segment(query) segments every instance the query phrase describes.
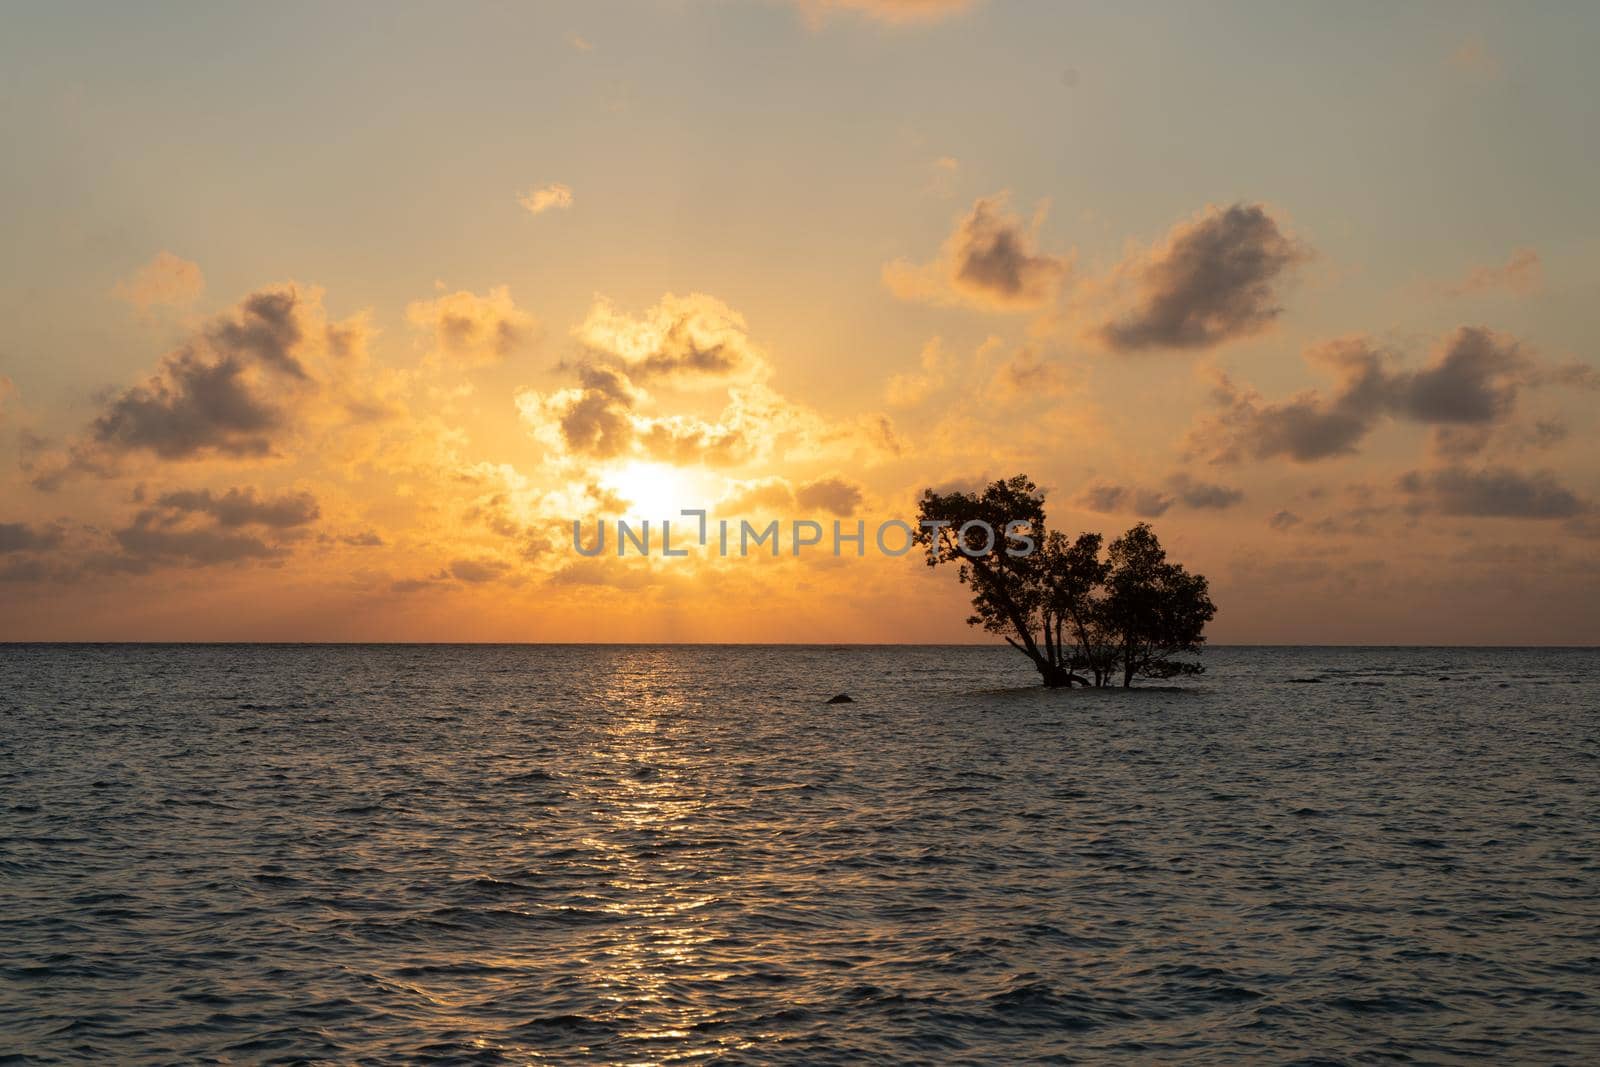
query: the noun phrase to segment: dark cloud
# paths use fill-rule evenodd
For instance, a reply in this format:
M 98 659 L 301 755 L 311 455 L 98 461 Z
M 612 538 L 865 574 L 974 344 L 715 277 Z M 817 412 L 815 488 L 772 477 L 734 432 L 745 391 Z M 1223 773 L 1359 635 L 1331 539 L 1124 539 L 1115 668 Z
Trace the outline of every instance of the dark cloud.
M 254 489 L 248 487 L 243 489 L 233 488 L 218 496 L 209 490 L 189 490 L 166 493 L 157 499 L 158 506 L 171 511 L 210 515 L 220 527 L 236 527 L 253 524 L 279 529 L 305 525 L 320 517 L 320 509 L 316 499 L 308 492 L 288 492 L 274 498 L 258 497 Z
M 1528 519 L 1569 519 L 1588 512 L 1590 507 L 1573 491 L 1561 485 L 1547 472 L 1524 474 L 1502 466 L 1473 470 L 1456 466 L 1424 471 L 1411 471 L 1401 476 L 1397 483 L 1401 492 L 1413 498 L 1414 508 L 1454 516 L 1523 518 Z
M 1244 491 L 1220 485 L 1199 482 L 1180 471 L 1167 479 L 1168 492 L 1148 487 L 1126 486 L 1103 482 L 1094 483 L 1086 487 L 1073 502 L 1080 508 L 1099 513 L 1132 513 L 1145 518 L 1160 517 L 1175 506 L 1193 509 L 1223 510 L 1237 504 L 1244 499 Z
M 61 529 L 54 527 L 38 528 L 22 523 L 0 523 L 0 554 L 24 551 L 34 551 L 52 548 L 59 544 L 62 539 Z
M 168 460 L 185 460 L 204 456 L 257 457 L 273 454 L 275 436 L 288 424 L 288 395 L 309 377 L 295 350 L 302 340 L 299 314 L 304 298 L 295 288 L 265 290 L 248 296 L 235 311 L 202 329 L 190 342 L 168 355 L 149 380 L 115 394 L 91 423 L 86 438 L 75 445 L 68 463 L 43 469 L 33 478 L 36 488 L 53 489 L 71 472 L 109 474 L 124 454 L 143 451 Z
M 204 566 L 252 560 L 275 559 L 285 554 L 282 548 L 268 544 L 255 535 L 225 531 L 212 527 L 173 527 L 165 524 L 160 513 L 148 509 L 136 516 L 132 524 L 114 532 L 114 539 L 125 554 L 120 569 L 139 571 L 152 564 L 169 563 Z
M 1513 409 L 1519 385 L 1526 380 L 1532 364 L 1516 341 L 1481 327 L 1462 327 L 1453 332 L 1438 347 L 1436 358 L 1428 367 L 1410 374 L 1400 374 L 1389 379 L 1388 405 L 1401 415 L 1425 423 L 1483 424 L 1500 420 Z
M 232 355 L 215 360 L 191 349 L 166 358 L 158 377 L 127 390 L 113 400 L 91 426 L 91 437 L 96 444 L 127 451 L 146 449 L 165 459 L 186 459 L 209 451 L 232 456 L 265 456 L 272 452 L 271 432 L 283 425 L 282 413 L 250 378 L 248 364 Z
M 218 320 L 206 331 L 210 346 L 218 352 L 230 353 L 271 367 L 291 377 L 303 379 L 307 376 L 304 367 L 292 352 L 302 336 L 297 314 L 299 295 L 292 287 L 259 292 L 246 297 L 235 316 Z
M 293 490 L 274 497 L 258 495 L 254 487 L 232 488 L 220 494 L 207 489 L 173 491 L 158 496 L 152 505 L 139 510 L 128 525 L 112 532 L 121 554 L 96 563 L 98 569 L 143 572 L 155 565 L 176 564 L 199 566 L 283 558 L 289 550 L 281 541 L 293 538 L 321 515 L 316 499 L 308 493 Z M 257 531 L 245 532 L 245 527 L 255 527 Z
M 480 583 L 492 581 L 502 576 L 508 570 L 507 565 L 499 561 L 490 559 L 464 559 L 453 560 L 447 568 L 450 576 L 461 582 Z
M 390 591 L 398 593 L 412 593 L 455 583 L 480 584 L 494 581 L 506 575 L 510 570 L 510 566 L 502 561 L 490 558 L 462 558 L 453 560 L 432 574 L 423 577 L 395 580 L 390 585 Z
M 1282 531 L 1297 527 L 1302 521 L 1299 515 L 1287 510 L 1280 510 L 1269 519 L 1268 523 L 1271 528 Z
M 1327 407 L 1315 398 L 1307 397 L 1276 405 L 1257 406 L 1247 398 L 1234 393 L 1226 385 L 1218 392 L 1228 407 L 1212 421 L 1210 429 L 1217 432 L 1221 446 L 1212 453 L 1212 462 L 1237 462 L 1242 456 L 1257 459 L 1285 456 L 1298 462 L 1309 462 L 1355 452 L 1358 443 L 1375 424 L 1370 414 Z
M 31 557 L 11 558 L 0 562 L 0 583 L 28 583 L 70 577 L 43 560 Z
M 1050 296 L 1068 267 L 1063 259 L 1036 253 L 1030 235 L 1022 228 L 1021 220 L 1003 211 L 1003 200 L 980 198 L 958 228 L 953 265 L 953 282 L 959 288 L 1006 303 L 1034 303 Z
M 1139 516 L 1149 518 L 1159 517 L 1171 508 L 1174 502 L 1172 497 L 1153 489 L 1134 488 L 1105 483 L 1095 483 L 1085 488 L 1074 501 L 1079 508 L 1098 513 L 1121 513 L 1130 511 Z
M 978 199 L 945 243 L 939 260 L 919 267 L 899 260 L 884 267 L 884 281 L 901 298 L 948 302 L 952 294 L 960 300 L 996 310 L 1011 310 L 1039 306 L 1053 300 L 1070 268 L 1070 259 L 1039 252 L 1032 231 L 1020 217 L 1006 210 L 1006 193 Z
M 1133 311 L 1102 326 L 1099 335 L 1114 351 L 1127 352 L 1157 348 L 1207 348 L 1264 330 L 1281 312 L 1276 287 L 1285 271 L 1308 256 L 1304 248 L 1281 231 L 1276 221 L 1259 205 L 1237 204 L 1227 208 L 1211 208 L 1199 217 L 1175 228 L 1162 245 L 1133 270 L 1137 280 L 1138 302 Z
M 1168 483 L 1180 503 L 1189 508 L 1223 510 L 1242 502 L 1245 495 L 1243 491 L 1236 488 L 1196 481 L 1183 472 L 1171 476 Z
M 843 517 L 853 516 L 862 503 L 862 491 L 857 487 L 837 477 L 829 477 L 802 485 L 795 493 L 796 504 L 802 509 L 827 512 Z
M 1516 340 L 1481 327 L 1462 327 L 1442 337 L 1429 364 L 1416 371 L 1394 371 L 1392 355 L 1362 336 L 1335 340 L 1307 349 L 1306 359 L 1331 370 L 1336 380 L 1330 391 L 1309 390 L 1283 402 L 1271 403 L 1223 378 L 1213 395 L 1218 411 L 1195 428 L 1190 437 L 1190 451 L 1207 454 L 1213 463 L 1281 457 L 1304 463 L 1354 453 L 1363 439 L 1387 416 L 1435 427 L 1434 452 L 1449 460 L 1482 452 L 1496 435 L 1510 434 L 1529 443 L 1559 439 L 1560 427 L 1543 423 L 1548 429 L 1521 432 L 1507 429 L 1521 387 L 1542 384 L 1547 377 Z

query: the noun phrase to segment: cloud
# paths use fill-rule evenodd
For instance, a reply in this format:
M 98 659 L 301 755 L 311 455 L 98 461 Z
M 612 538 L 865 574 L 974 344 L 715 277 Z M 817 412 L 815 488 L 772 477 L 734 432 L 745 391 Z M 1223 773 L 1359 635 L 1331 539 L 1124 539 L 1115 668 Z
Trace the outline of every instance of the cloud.
M 201 325 L 141 383 L 109 393 L 84 431 L 56 450 L 43 438 L 30 437 L 23 448 L 22 466 L 34 487 L 49 492 L 76 475 L 118 476 L 134 459 L 179 462 L 213 459 L 249 461 L 283 457 L 286 448 L 314 429 L 328 432 L 317 445 L 340 456 L 358 439 L 361 426 L 387 421 L 404 411 L 394 374 L 372 368 L 365 351 L 370 328 L 365 315 L 330 323 L 321 309 L 321 290 L 289 284 L 264 288 L 247 296 L 232 310 Z
M 1218 410 L 1191 429 L 1186 451 L 1191 455 L 1204 455 L 1213 463 L 1237 463 L 1247 458 L 1260 460 L 1282 456 L 1303 464 L 1356 452 L 1358 444 L 1375 425 L 1377 414 L 1358 399 L 1359 395 L 1347 382 L 1330 400 L 1316 391 L 1306 391 L 1283 403 L 1265 403 L 1256 391 L 1238 388 L 1227 376 L 1222 376 L 1213 392 L 1213 404 Z
M 482 583 L 495 580 L 507 572 L 508 566 L 501 561 L 490 559 L 463 559 L 453 560 L 448 567 L 450 576 L 461 582 L 472 583 Z
M 304 535 L 304 529 L 321 516 L 315 496 L 303 491 L 287 491 L 275 496 L 260 494 L 251 486 L 218 493 L 208 489 L 168 491 L 137 511 L 126 525 L 111 532 L 115 552 L 90 554 L 82 562 L 83 570 L 142 574 L 159 565 L 201 567 L 253 561 L 275 561 L 288 557 L 290 545 Z M 134 493 L 136 501 L 144 499 L 142 487 Z
M 943 387 L 950 360 L 944 350 L 941 338 L 935 336 L 924 345 L 919 356 L 920 371 L 916 373 L 892 375 L 885 388 L 885 401 L 894 407 L 914 407 L 925 401 L 929 396 Z
M 1072 382 L 1059 360 L 1045 357 L 1030 348 L 1020 348 L 998 367 L 990 384 L 990 395 L 1005 402 L 1027 399 L 1041 400 L 1062 397 L 1071 390 Z
M 1495 291 L 1503 291 L 1514 295 L 1525 296 L 1537 292 L 1543 286 L 1543 266 L 1538 254 L 1533 248 L 1521 248 L 1514 251 L 1503 265 L 1476 267 L 1460 280 L 1444 287 L 1445 294 L 1454 297 L 1474 295 Z
M 1268 403 L 1252 390 L 1236 387 L 1225 375 L 1212 394 L 1217 410 L 1190 433 L 1189 452 L 1208 455 L 1212 462 L 1233 463 L 1245 458 L 1264 459 L 1282 456 L 1298 462 L 1312 462 L 1352 453 L 1386 415 L 1435 427 L 1437 448 L 1451 455 L 1469 454 L 1484 449 L 1493 431 L 1509 421 L 1521 387 L 1542 384 L 1550 378 L 1515 339 L 1481 327 L 1461 327 L 1441 337 L 1428 364 L 1415 371 L 1392 370 L 1393 356 L 1365 337 L 1340 338 L 1306 349 L 1306 360 L 1332 370 L 1337 382 L 1329 393 L 1309 389 L 1284 402 Z
M 1100 325 L 1096 333 L 1114 351 L 1129 352 L 1160 348 L 1203 349 L 1262 332 L 1281 314 L 1277 289 L 1287 270 L 1308 258 L 1307 249 L 1285 233 L 1260 204 L 1238 204 L 1225 208 L 1213 206 L 1172 230 L 1160 245 L 1122 265 L 1117 276 L 1131 278 L 1137 294 L 1133 309 Z
M 1410 471 L 1400 477 L 1396 485 L 1404 493 L 1412 497 L 1415 508 L 1453 516 L 1522 518 L 1527 519 L 1570 519 L 1589 511 L 1589 505 L 1569 489 L 1560 485 L 1548 471 L 1525 474 L 1503 467 L 1491 467 L 1476 471 L 1456 466 L 1426 471 Z
M 41 529 L 22 523 L 0 523 L 0 554 L 24 551 L 35 551 L 51 548 L 60 543 L 62 536 L 60 529 L 54 527 Z
M 1074 504 L 1081 509 L 1098 513 L 1113 513 L 1132 512 L 1142 517 L 1152 518 L 1161 516 L 1173 506 L 1173 498 L 1156 490 L 1127 487 L 1103 482 L 1089 485 L 1074 499 Z
M 551 209 L 563 210 L 571 207 L 574 201 L 573 192 L 569 185 L 559 183 L 553 183 L 548 185 L 531 189 L 519 197 L 519 203 L 535 216 Z M 588 51 L 589 47 L 585 41 L 580 51 Z M 583 38 L 575 38 L 577 42 Z
M 150 261 L 127 278 L 117 282 L 112 291 L 114 296 L 131 304 L 143 314 L 158 306 L 180 307 L 193 303 L 204 292 L 204 281 L 199 265 L 162 250 Z
M 1243 501 L 1245 493 L 1237 488 L 1195 481 L 1186 473 L 1176 473 L 1168 481 L 1169 486 L 1183 505 L 1193 509 L 1224 510 Z
M 770 448 L 773 426 L 762 426 L 765 393 L 731 390 L 729 402 L 717 420 L 687 414 L 647 415 L 633 409 L 648 396 L 635 389 L 620 369 L 601 365 L 578 366 L 579 385 L 546 395 L 527 389 L 516 395 L 520 415 L 556 459 L 568 456 L 599 460 L 631 456 L 682 465 L 696 462 L 725 466 L 747 462 Z
M 1268 525 L 1275 530 L 1284 531 L 1295 527 L 1301 524 L 1302 520 L 1300 516 L 1288 510 L 1280 510 L 1268 519 Z
M 698 292 L 682 298 L 669 293 L 639 318 L 628 315 L 603 298 L 596 300 L 582 323 L 572 333 L 594 355 L 619 362 L 631 380 L 641 383 L 667 379 L 678 385 L 711 384 L 733 380 L 754 380 L 766 377 L 771 367 L 766 356 L 750 339 L 745 318 L 718 299 Z
M 429 578 L 419 578 L 399 579 L 392 582 L 389 587 L 392 592 L 404 594 L 419 592 L 440 584 L 439 579 Z
M 1567 532 L 1575 536 L 1587 539 L 1600 539 L 1600 520 L 1588 515 L 1582 515 L 1568 520 L 1564 525 Z
M 44 561 L 32 558 L 17 558 L 0 563 L 0 583 L 26 583 L 43 581 L 47 579 L 68 576 Z
M 1224 510 L 1242 502 L 1244 491 L 1220 485 L 1199 482 L 1180 471 L 1167 478 L 1167 490 L 1102 482 L 1093 483 L 1085 488 L 1074 501 L 1078 508 L 1098 513 L 1131 513 L 1148 518 L 1160 517 L 1175 506 L 1201 510 Z
M 51 491 L 76 475 L 116 476 L 134 458 L 171 462 L 217 459 L 247 461 L 281 457 L 285 447 L 315 427 L 331 433 L 321 446 L 335 451 L 348 447 L 359 426 L 388 419 L 401 412 L 392 375 L 372 369 L 365 352 L 369 326 L 364 315 L 330 323 L 322 311 L 320 290 L 288 284 L 264 288 L 247 296 L 232 310 L 201 325 L 141 383 L 111 392 L 85 430 L 60 450 L 51 450 L 43 439 L 30 439 L 22 463 L 35 488 Z
M 592 51 L 594 46 L 589 40 L 577 33 L 573 32 L 568 34 L 566 40 L 569 47 L 573 50 L 580 53 L 587 53 Z
M 306 491 L 287 492 L 276 497 L 258 497 L 254 488 L 231 488 L 219 495 L 207 489 L 174 491 L 163 494 L 156 501 L 158 507 L 171 511 L 207 515 L 221 527 L 230 528 L 248 525 L 258 525 L 276 529 L 284 529 L 308 524 L 320 517 L 320 508 L 314 496 Z
M 721 301 L 698 293 L 682 299 L 670 294 L 640 318 L 625 314 L 601 298 L 573 333 L 586 350 L 587 361 L 563 366 L 578 379 L 574 386 L 547 392 L 525 389 L 516 394 L 517 408 L 535 438 L 545 445 L 547 463 L 582 465 L 597 460 L 632 458 L 679 465 L 734 468 L 781 455 L 790 462 L 870 462 L 896 453 L 899 445 L 887 416 L 869 414 L 841 424 L 786 399 L 763 383 L 771 364 L 747 334 L 744 319 Z M 682 395 L 711 389 L 725 391 L 725 403 L 717 413 L 708 415 L 704 399 Z
M 449 360 L 468 366 L 484 366 L 498 362 L 532 341 L 538 331 L 536 319 L 516 307 L 507 286 L 498 286 L 481 297 L 466 290 L 449 293 L 429 301 L 414 301 L 407 306 L 406 317 L 413 326 L 432 333 L 436 352 Z
M 796 503 L 800 508 L 815 511 L 824 511 L 843 517 L 853 516 L 864 498 L 860 488 L 836 477 L 828 477 L 802 485 L 795 493 Z
M 973 0 L 794 0 L 811 26 L 817 29 L 832 13 L 843 12 L 853 14 L 878 22 L 891 25 L 901 25 L 935 22 L 963 13 L 973 7 Z
M 1481 327 L 1461 327 L 1448 336 L 1437 346 L 1435 359 L 1429 366 L 1412 374 L 1396 376 L 1389 381 L 1394 394 L 1390 402 L 1403 415 L 1424 423 L 1489 423 L 1503 418 L 1514 406 L 1518 387 L 1528 379 L 1531 362 L 1515 340 Z
M 90 425 L 86 438 L 78 442 L 66 470 L 56 466 L 35 477 L 35 486 L 52 489 L 70 471 L 110 472 L 127 453 L 147 452 L 165 460 L 186 460 L 205 456 L 260 457 L 272 454 L 274 438 L 287 426 L 289 402 L 309 377 L 296 352 L 303 342 L 303 293 L 291 286 L 260 291 L 247 297 L 232 314 L 219 317 L 184 345 L 164 358 L 152 378 L 114 395 Z
M 599 558 L 575 560 L 549 576 L 548 583 L 553 586 L 590 587 L 637 590 L 661 584 L 665 579 L 660 569 L 652 566 L 640 556 L 633 561 Z
M 557 450 L 603 459 L 623 454 L 631 449 L 637 436 L 630 411 L 636 394 L 625 375 L 615 368 L 591 365 L 578 367 L 579 386 L 560 390 L 546 397 L 527 389 L 516 396 L 521 416 L 538 430 L 544 429 L 545 442 Z
M 776 434 L 782 430 L 787 408 L 780 399 L 760 386 L 729 390 L 728 403 L 715 420 L 684 413 L 652 415 L 635 409 L 650 400 L 649 395 L 635 387 L 621 368 L 600 364 L 577 365 L 578 385 L 546 394 L 524 389 L 515 399 L 523 419 L 556 458 L 569 456 L 595 460 L 632 456 L 680 465 L 698 463 L 724 467 L 745 463 L 769 452 Z
M 930 177 L 926 191 L 937 197 L 946 198 L 954 195 L 961 167 L 960 160 L 952 156 L 941 156 L 933 161 L 930 167 Z
M 734 483 L 729 493 L 719 505 L 719 512 L 736 515 L 748 513 L 766 513 L 783 511 L 795 506 L 794 490 L 787 480 L 780 477 L 769 477 Z
M 406 594 L 459 584 L 477 585 L 492 582 L 504 577 L 511 572 L 511 566 L 501 560 L 490 558 L 463 558 L 453 560 L 433 573 L 420 577 L 395 580 L 388 585 L 391 592 Z
M 935 261 L 918 266 L 899 259 L 883 267 L 883 281 L 898 298 L 939 303 L 961 303 L 991 311 L 1015 311 L 1042 306 L 1054 300 L 1071 267 L 1070 258 L 1048 255 L 1037 250 L 1035 233 L 1043 218 L 1040 212 L 1031 225 L 1006 210 L 1007 193 L 977 199 L 969 213 L 959 221 Z
M 165 525 L 162 513 L 152 510 L 140 511 L 130 525 L 114 531 L 114 538 L 124 554 L 116 569 L 141 571 L 156 563 L 201 566 L 277 558 L 284 554 L 284 549 L 267 543 L 256 535 L 223 531 L 212 527 L 176 527 Z

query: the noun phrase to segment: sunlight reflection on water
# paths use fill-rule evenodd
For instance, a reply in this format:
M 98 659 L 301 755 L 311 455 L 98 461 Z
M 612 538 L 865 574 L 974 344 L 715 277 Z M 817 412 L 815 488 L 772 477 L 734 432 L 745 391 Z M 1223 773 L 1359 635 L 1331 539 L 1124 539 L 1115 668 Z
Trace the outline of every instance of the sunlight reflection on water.
M 1045 693 L 1008 649 L 9 647 L 0 652 L 0 1008 L 5 1046 L 48 1061 L 327 1060 L 375 1063 L 563 1061 L 1015 1062 L 1055 1056 L 1129 1059 L 1373 1057 L 1543 1059 L 1600 1050 L 1590 999 L 1600 957 L 1596 830 L 1600 665 L 1594 652 L 1521 650 L 1214 650 L 1212 673 L 1187 690 Z M 825 706 L 842 689 L 859 703 Z

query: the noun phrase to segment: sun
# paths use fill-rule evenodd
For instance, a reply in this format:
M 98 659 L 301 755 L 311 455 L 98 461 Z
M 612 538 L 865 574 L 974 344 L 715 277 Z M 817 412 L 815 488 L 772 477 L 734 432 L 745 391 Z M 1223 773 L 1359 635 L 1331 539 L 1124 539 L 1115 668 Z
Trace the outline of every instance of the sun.
M 705 508 L 708 497 L 705 488 L 692 473 L 663 463 L 640 461 L 631 461 L 617 468 L 601 479 L 601 485 L 627 501 L 624 513 L 629 518 L 655 521 L 678 518 L 683 509 Z

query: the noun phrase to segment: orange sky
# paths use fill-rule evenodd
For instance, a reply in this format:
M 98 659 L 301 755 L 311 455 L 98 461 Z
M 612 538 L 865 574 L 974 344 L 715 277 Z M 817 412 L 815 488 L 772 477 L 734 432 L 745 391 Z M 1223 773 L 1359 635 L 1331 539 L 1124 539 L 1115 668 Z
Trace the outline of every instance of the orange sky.
M 954 576 L 906 558 L 834 556 L 583 558 L 571 546 L 570 522 L 704 507 L 715 517 L 879 523 L 913 516 L 917 492 L 1027 472 L 1046 487 L 1052 524 L 1114 533 L 1148 519 L 1176 557 L 1213 579 L 1214 641 L 1274 643 L 1600 643 L 1600 468 L 1595 459 L 1596 146 L 1570 133 L 1592 123 L 1600 87 L 1561 15 L 1421 4 L 1356 31 L 1322 14 L 1225 7 L 1208 20 L 1179 5 L 1142 14 L 992 2 L 695 3 L 436 9 L 216 12 L 140 37 L 117 9 L 91 24 L 43 9 L 20 15 L 0 54 L 10 78 L 0 117 L 15 165 L 0 176 L 10 221 L 0 336 L 0 640 L 975 641 Z M 205 74 L 186 58 L 228 53 Z

